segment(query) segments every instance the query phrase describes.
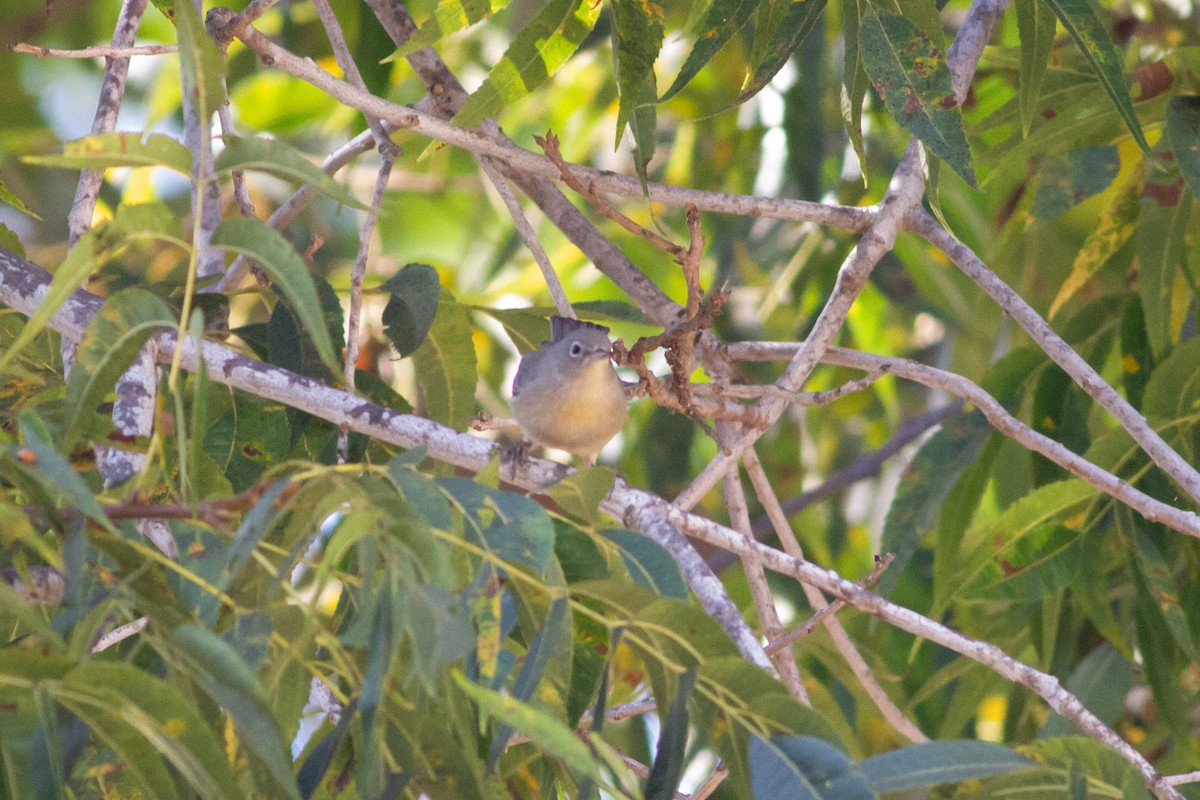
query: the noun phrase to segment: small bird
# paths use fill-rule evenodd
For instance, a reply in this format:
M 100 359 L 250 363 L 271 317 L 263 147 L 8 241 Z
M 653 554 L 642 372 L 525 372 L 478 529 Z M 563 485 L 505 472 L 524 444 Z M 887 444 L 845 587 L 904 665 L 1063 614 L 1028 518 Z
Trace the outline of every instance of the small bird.
M 514 380 L 511 405 L 514 416 L 524 435 L 535 443 L 571 452 L 591 464 L 605 444 L 620 431 L 627 417 L 628 407 L 622 383 L 611 362 L 612 345 L 607 327 L 566 317 L 551 316 L 551 339 L 522 358 Z

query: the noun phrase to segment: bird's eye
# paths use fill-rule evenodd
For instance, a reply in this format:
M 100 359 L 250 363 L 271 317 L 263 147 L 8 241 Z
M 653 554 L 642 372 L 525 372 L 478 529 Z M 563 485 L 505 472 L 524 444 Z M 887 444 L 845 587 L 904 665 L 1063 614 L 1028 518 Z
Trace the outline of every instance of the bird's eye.
M 581 355 L 583 349 L 581 343 L 577 342 L 573 342 L 570 348 L 570 352 L 572 356 L 577 356 Z

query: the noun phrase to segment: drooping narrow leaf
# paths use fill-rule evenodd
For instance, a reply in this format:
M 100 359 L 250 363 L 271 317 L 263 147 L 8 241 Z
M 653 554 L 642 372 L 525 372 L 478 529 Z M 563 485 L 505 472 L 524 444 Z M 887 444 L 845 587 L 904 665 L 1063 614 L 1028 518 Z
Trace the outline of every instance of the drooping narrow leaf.
M 661 596 L 684 600 L 690 595 L 675 561 L 663 547 L 646 536 L 623 529 L 604 530 L 603 535 L 617 547 L 630 577 L 634 582 L 652 589 Z
M 1180 268 L 1184 250 L 1184 239 L 1188 232 L 1192 206 L 1192 195 L 1184 190 L 1183 182 L 1177 179 L 1169 183 L 1147 182 L 1140 208 L 1137 235 L 1138 289 L 1146 319 L 1148 336 L 1155 356 L 1160 358 L 1164 356 L 1170 344 L 1171 295 L 1176 271 Z
M 197 106 L 197 115 L 203 127 L 207 131 L 208 121 L 224 100 L 224 61 L 214 41 L 208 34 L 194 4 L 189 0 L 173 0 L 175 13 L 173 17 L 176 28 L 185 85 L 195 95 Z
M 655 153 L 657 144 L 657 104 L 651 103 L 634 109 L 629 125 L 633 140 L 633 155 L 635 169 L 642 187 L 644 198 L 648 200 L 648 184 L 649 180 L 648 165 Z
M 256 261 L 289 302 L 305 331 L 312 340 L 322 361 L 335 374 L 341 374 L 341 367 L 325 325 L 320 302 L 312 279 L 304 262 L 282 235 L 259 220 L 247 218 L 232 218 L 223 222 L 213 234 L 210 242 L 213 246 L 224 247 L 246 255 Z
M 598 763 L 588 748 L 564 722 L 546 712 L 508 696 L 477 686 L 456 670 L 453 676 L 459 687 L 468 697 L 478 705 L 483 713 L 511 726 L 514 730 L 526 735 L 536 745 L 548 755 L 561 759 L 565 765 L 578 774 L 596 779 L 600 778 Z
M 840 98 L 840 107 L 847 133 L 859 163 L 864 183 L 867 179 L 866 161 L 862 130 L 862 108 L 870 80 L 863 66 L 860 42 L 861 38 L 861 6 L 868 0 L 842 0 L 842 10 L 845 50 L 842 84 Z
M 60 702 L 65 702 L 92 726 L 103 718 L 121 723 L 135 736 L 123 735 L 119 738 L 131 745 L 122 755 L 139 760 L 148 758 L 165 759 L 192 788 L 203 796 L 218 798 L 241 797 L 221 743 L 212 729 L 201 717 L 192 700 L 184 696 L 178 687 L 129 664 L 92 661 L 82 663 L 63 679 L 62 687 L 70 693 L 60 693 Z M 73 702 L 66 697 L 81 697 Z
M 1028 136 L 1042 88 L 1056 32 L 1056 19 L 1043 0 L 1016 0 L 1017 19 L 1020 38 L 1020 65 L 1018 93 L 1018 105 L 1023 136 Z
M 1090 231 L 1073 263 L 1071 272 L 1060 288 L 1049 309 L 1048 317 L 1052 319 L 1056 314 L 1129 239 L 1135 233 L 1140 201 L 1147 163 L 1143 160 L 1102 213 L 1096 227 Z
M 930 37 L 906 18 L 877 11 L 869 2 L 859 4 L 862 15 L 859 30 L 859 40 L 864 68 L 891 115 L 907 130 L 916 136 L 932 154 L 944 161 L 970 185 L 975 187 L 976 181 L 961 115 L 953 90 L 944 51 L 933 43 Z
M 655 756 L 647 782 L 645 796 L 646 800 L 671 800 L 675 797 L 686 762 L 685 757 L 689 723 L 687 705 L 696 682 L 696 669 L 692 668 L 686 671 L 679 679 L 677 691 L 663 724 Z
M 1200 95 L 1183 95 L 1172 98 L 1166 112 L 1166 134 L 1172 148 L 1178 168 L 1194 198 L 1200 201 Z
M 865 759 L 857 765 L 868 784 L 876 791 L 882 793 L 899 792 L 941 784 L 983 778 L 1018 770 L 1037 768 L 1038 764 L 1000 745 L 980 741 L 963 740 L 959 741 L 940 741 L 911 745 Z
M 282 796 L 298 800 L 299 796 L 289 757 L 277 724 L 270 714 L 270 706 L 252 672 L 231 647 L 206 629 L 193 625 L 179 625 L 169 637 L 176 649 L 178 666 L 221 708 L 232 718 L 240 733 L 240 740 L 265 766 Z
M 508 0 L 440 0 L 432 15 L 423 23 L 415 34 L 391 56 L 384 60 L 385 63 L 411 54 L 434 44 L 446 35 L 466 28 L 491 16 L 502 8 L 508 5 Z
M 1147 141 L 1134 111 L 1122 65 L 1122 58 L 1108 32 L 1088 0 L 1045 0 L 1082 52 L 1136 143 L 1151 160 L 1155 158 Z
M 771 81 L 795 50 L 816 25 L 825 6 L 827 0 L 776 0 L 770 4 L 772 8 L 781 7 L 787 9 L 778 22 L 766 25 L 766 30 L 756 31 L 756 36 L 763 36 L 764 44 L 762 51 L 752 53 L 751 66 L 736 102 L 743 102 L 756 94 Z
M 25 156 L 22 160 L 32 164 L 73 169 L 102 169 L 110 167 L 145 167 L 162 166 L 186 175 L 191 173 L 191 154 L 182 144 L 172 137 L 161 134 L 154 134 L 144 137 L 139 133 L 105 133 L 87 136 L 64 144 L 62 153 L 58 155 Z
M 713 0 L 701 23 L 695 31 L 696 42 L 680 70 L 675 80 L 662 97 L 661 101 L 667 101 L 685 87 L 696 75 L 750 19 L 762 0 Z
M 313 186 L 338 202 L 360 209 L 366 209 L 345 187 L 303 156 L 299 150 L 281 140 L 258 137 L 230 137 L 225 140 L 225 148 L 216 158 L 214 166 L 218 172 L 238 170 L 255 170 Z
M 551 0 L 532 22 L 519 32 L 500 61 L 492 70 L 484 82 L 467 100 L 452 121 L 461 127 L 470 127 L 495 114 L 507 104 L 524 97 L 547 81 L 575 53 L 595 24 L 603 4 L 582 0 Z
M 23 200 L 14 193 L 5 185 L 3 181 L 0 181 L 0 202 L 10 205 L 35 219 L 41 220 L 41 217 L 34 212 L 27 206 Z
M 567 620 L 568 603 L 566 597 L 559 597 L 552 602 L 545 621 L 530 646 L 510 693 L 513 698 L 522 702 L 529 702 L 542 678 L 550 659 L 569 637 L 569 624 Z M 507 746 L 512 733 L 512 727 L 507 724 L 500 724 L 493 736 L 488 755 L 488 770 L 494 769 Z
M 650 0 L 617 0 L 612 6 L 616 22 L 614 33 L 616 39 L 615 54 L 619 100 L 616 141 L 619 146 L 626 126 L 640 103 L 656 103 L 657 94 L 653 66 L 663 43 L 664 27 L 664 8 Z
M 96 416 L 100 400 L 113 386 L 123 371 L 133 363 L 142 347 L 157 330 L 175 323 L 174 314 L 164 301 L 143 289 L 132 287 L 120 291 L 108 298 L 92 320 L 78 346 L 75 365 L 71 371 L 66 390 L 64 417 L 67 423 L 62 440 L 62 448 L 69 451 Z

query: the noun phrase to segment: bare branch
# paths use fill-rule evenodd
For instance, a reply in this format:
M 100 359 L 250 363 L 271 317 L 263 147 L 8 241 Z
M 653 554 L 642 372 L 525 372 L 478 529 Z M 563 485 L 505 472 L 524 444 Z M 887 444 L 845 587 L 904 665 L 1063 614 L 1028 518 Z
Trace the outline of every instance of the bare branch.
M 655 540 L 676 559 L 703 607 L 730 634 L 744 658 L 764 668 L 770 668 L 765 653 L 716 578 L 684 537 L 684 533 L 745 558 L 760 560 L 764 567 L 813 585 L 864 612 L 988 666 L 1003 677 L 1033 690 L 1057 713 L 1076 724 L 1086 734 L 1109 747 L 1139 771 L 1152 791 L 1165 800 L 1182 800 L 1182 796 L 1143 756 L 1087 709 L 1052 676 L 1014 659 L 995 645 L 972 639 L 924 616 L 872 594 L 834 572 L 764 546 L 710 520 L 685 511 L 618 479 L 599 508 Z M 300 375 L 243 356 L 222 345 L 187 338 L 180 346 L 182 364 L 192 370 L 202 357 L 212 380 L 278 401 L 339 425 L 343 422 L 362 433 L 406 448 L 423 447 L 429 457 L 474 471 L 487 467 L 496 445 L 426 420 L 382 407 Z M 48 291 L 51 276 L 43 270 L 0 247 L 0 302 L 26 314 L 32 313 Z M 80 289 L 50 319 L 50 327 L 71 338 L 78 338 L 100 304 L 99 298 Z M 532 491 L 548 485 L 568 471 L 561 465 L 527 457 L 517 473 L 509 466 L 502 468 L 502 478 Z M 153 337 L 161 353 L 171 352 L 177 343 L 174 330 L 163 330 Z
M 870 371 L 885 365 L 891 374 L 924 385 L 944 390 L 972 403 L 998 431 L 1045 457 L 1064 469 L 1132 508 L 1148 520 L 1161 523 L 1181 533 L 1200 538 L 1200 515 L 1174 507 L 1147 495 L 1123 480 L 1090 462 L 1012 416 L 1002 404 L 976 384 L 964 377 L 909 360 L 881 356 L 840 348 L 830 348 L 822 359 L 829 364 Z M 790 343 L 743 342 L 730 345 L 727 350 L 731 357 L 741 360 L 770 360 L 784 357 L 796 351 L 798 345 Z
M 909 220 L 910 226 L 942 251 L 1022 327 L 1046 354 L 1068 374 L 1074 382 L 1111 414 L 1165 473 L 1171 477 L 1195 502 L 1200 503 L 1200 473 L 1161 438 L 1150 426 L 1142 414 L 1135 409 L 1053 330 L 1047 322 L 1013 290 L 1009 287 L 968 247 L 956 239 L 934 219 L 923 211 L 913 210 Z
M 55 57 L 79 59 L 104 58 L 109 59 L 128 59 L 134 57 L 178 53 L 177 45 L 148 45 L 134 46 L 100 45 L 74 50 L 42 47 L 25 43 L 15 43 L 8 48 L 15 53 L 34 55 L 39 58 L 48 57 Z
M 556 272 L 538 238 L 536 232 L 524 214 L 506 179 L 499 169 L 486 158 L 480 158 L 478 163 L 495 188 L 505 205 L 522 240 L 533 256 L 540 269 L 558 314 L 565 317 L 577 318 Z
M 347 319 L 346 357 L 344 367 L 344 381 L 348 391 L 355 392 L 355 372 L 357 367 L 362 309 L 362 290 L 370 244 L 375 230 L 394 161 L 394 148 L 381 148 L 382 163 L 379 168 L 370 206 L 359 232 L 358 249 L 351 277 L 350 306 Z M 338 447 L 339 463 L 345 463 L 349 455 L 348 430 L 345 426 L 339 426 Z

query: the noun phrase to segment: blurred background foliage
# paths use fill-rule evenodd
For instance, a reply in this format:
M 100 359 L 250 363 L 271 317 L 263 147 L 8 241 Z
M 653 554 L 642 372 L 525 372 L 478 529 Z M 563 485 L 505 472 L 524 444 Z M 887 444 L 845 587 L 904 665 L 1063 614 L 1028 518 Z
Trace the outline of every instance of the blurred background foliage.
M 640 790 L 594 747 L 592 771 L 576 761 L 568 730 L 589 706 L 622 703 L 649 682 L 662 710 L 687 701 L 687 667 L 700 669 L 690 749 L 666 765 L 703 764 L 706 747 L 731 760 L 754 735 L 804 734 L 834 741 L 856 760 L 900 745 L 821 631 L 794 648 L 816 711 L 806 712 L 748 667 L 675 588 L 679 578 L 662 553 L 599 520 L 555 513 L 375 443 L 354 444 L 368 476 L 333 470 L 333 426 L 191 376 L 182 391 L 199 444 L 189 503 L 270 485 L 289 499 L 241 510 L 231 520 L 170 523 L 184 556 L 174 568 L 125 528 L 89 522 L 87 536 L 51 513 L 25 519 L 25 509 L 147 498 L 180 501 L 180 467 L 169 424 L 137 485 L 106 491 L 81 448 L 50 459 L 65 423 L 57 337 L 45 333 L 9 365 L 0 404 L 5 439 L 3 567 L 56 566 L 69 576 L 64 605 L 31 611 L 2 591 L 11 645 L 4 653 L 3 786 L 97 798 L 109 790 L 280 796 L 304 792 L 426 792 L 431 796 L 582 794 L 598 782 L 614 794 Z M 962 109 L 972 163 L 934 166 L 928 205 L 1193 463 L 1197 462 L 1197 338 L 1200 16 L 1189 0 L 1136 0 L 1067 8 L 1067 21 L 1099 25 L 1113 40 L 1130 106 L 1158 162 L 1152 162 L 1093 63 L 1037 0 L 1020 0 L 1002 16 Z M 791 517 L 808 558 L 856 579 L 882 550 L 899 556 L 879 587 L 885 595 L 1056 675 L 1166 773 L 1200 769 L 1200 547 L 1123 508 L 992 429 L 969 407 L 866 478 L 838 488 Z M 567 160 L 697 189 L 858 205 L 878 202 L 910 137 L 857 72 L 855 2 L 829 3 L 775 77 L 746 102 L 738 98 L 788 4 L 764 2 L 637 136 L 616 137 L 623 101 L 613 54 L 615 4 L 594 7 L 595 25 L 547 83 L 502 106 L 495 118 L 520 147 L 552 129 Z M 459 426 L 478 409 L 503 417 L 522 330 L 537 340 L 549 301 L 540 273 L 470 154 L 400 131 L 403 154 L 391 176 L 367 278 L 365 396 Z M 1168 503 L 1193 508 L 1116 426 L 983 293 L 922 238 L 903 233 L 855 304 L 837 345 L 927 362 L 983 384 L 1023 421 Z M 1037 699 L 981 666 L 848 610 L 842 619 L 887 691 L 930 737 L 1026 744 L 1049 768 L 962 787 L 959 794 L 1138 795 L 1137 778 L 1072 732 Z M 0 205 L 0 244 L 51 270 L 66 257 L 66 223 L 78 173 L 29 162 L 89 133 L 103 62 L 40 57 L 0 50 L 0 182 L 33 213 Z M 725 340 L 799 341 L 809 331 L 857 235 L 813 224 L 705 213 L 704 285 L 732 292 L 715 331 Z M 787 414 L 756 446 L 779 497 L 800 497 L 894 438 L 905 423 L 954 399 L 890 376 L 835 403 Z M 274 136 L 318 161 L 366 126 L 361 115 L 280 70 L 267 68 L 235 41 L 225 75 L 239 134 Z M 635 484 L 670 499 L 715 455 L 716 445 L 688 421 L 640 400 L 602 459 Z M 308 263 L 336 346 L 361 213 L 321 195 L 283 234 Z M 77 49 L 110 40 L 117 0 L 5 0 L 0 16 L 2 42 Z M 572 302 L 628 343 L 655 331 L 641 312 L 550 223 L 533 217 Z M 259 286 L 231 297 L 230 327 L 248 350 L 271 362 L 327 379 L 285 302 Z M 436 270 L 438 352 L 398 358 L 384 332 L 385 282 L 410 263 Z M 332 2 L 368 88 L 394 102 L 417 103 L 426 91 L 364 3 Z M 477 87 L 541 7 L 535 0 L 514 0 L 480 23 L 431 42 L 468 89 Z M 135 58 L 116 130 L 182 135 L 179 61 L 171 55 Z M 188 262 L 185 249 L 133 243 L 92 276 L 89 289 L 106 296 L 141 286 L 179 308 Z M 112 220 L 119 207 L 158 201 L 189 231 L 189 181 L 161 167 L 110 169 L 95 218 Z M 702 37 L 704 3 L 664 2 L 655 97 L 666 92 Z M 268 13 L 256 26 L 285 47 L 340 75 L 312 5 L 294 1 Z M 291 740 L 313 674 L 325 675 L 354 707 L 344 724 L 326 721 L 295 764 L 276 745 Z M 575 201 L 662 291 L 681 303 L 686 289 L 676 264 Z M 170 754 L 165 767 L 130 743 L 130 729 L 150 740 L 172 720 L 192 732 L 199 774 Z M 287 580 L 315 529 L 346 502 L 364 513 L 345 515 L 306 579 Z M 624 614 L 631 630 L 684 620 L 700 644 L 685 657 L 650 635 L 617 641 Z M 654 762 L 655 730 L 635 721 L 604 729 L 605 739 L 644 763 Z M 90 660 L 85 652 L 102 627 L 150 614 L 147 633 Z M 628 216 L 686 241 L 682 210 L 623 200 Z M 948 44 L 968 4 L 883 4 L 918 22 L 938 13 Z M 295 185 L 255 172 L 249 189 L 261 217 L 280 204 Z M 128 707 L 106 722 L 102 705 L 142 696 L 139 686 L 166 693 L 152 725 Z M 791 580 L 771 580 L 785 623 L 800 623 L 813 610 Z M 358 199 L 369 197 L 379 159 L 370 153 L 337 176 Z M 499 689 L 566 722 L 539 738 Z M 141 21 L 140 42 L 175 42 L 175 26 L 155 7 Z M 861 160 L 841 109 L 854 91 L 863 97 Z M 821 366 L 805 388 L 822 391 L 858 375 L 848 369 Z M 730 567 L 721 576 L 754 622 L 746 578 Z M 745 706 L 733 711 L 715 699 L 722 666 Z M 770 382 L 782 365 L 744 364 L 747 382 Z M 751 793 L 748 775 L 733 775 L 718 796 Z M 406 5 L 419 26 L 436 14 L 433 0 Z M 493 758 L 513 727 L 533 740 Z M 699 510 L 727 523 L 719 491 Z M 21 464 L 17 448 L 39 442 L 37 466 Z M 0 314 L 6 350 L 22 321 Z M 713 713 L 734 719 L 730 743 L 721 740 Z M 255 769 L 231 774 L 222 746 Z M 1037 42 L 1021 17 L 1041 15 Z M 451 400 L 430 391 L 440 370 Z M 28 765 L 72 766 L 56 775 Z

